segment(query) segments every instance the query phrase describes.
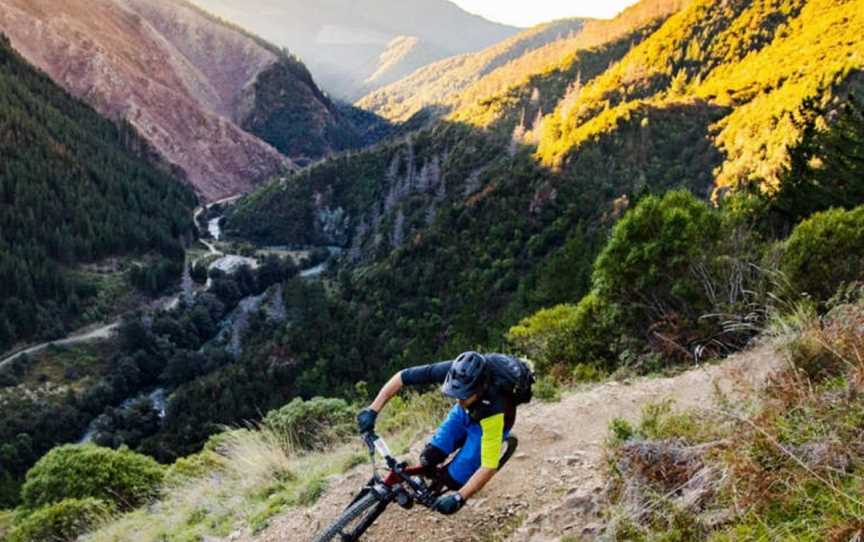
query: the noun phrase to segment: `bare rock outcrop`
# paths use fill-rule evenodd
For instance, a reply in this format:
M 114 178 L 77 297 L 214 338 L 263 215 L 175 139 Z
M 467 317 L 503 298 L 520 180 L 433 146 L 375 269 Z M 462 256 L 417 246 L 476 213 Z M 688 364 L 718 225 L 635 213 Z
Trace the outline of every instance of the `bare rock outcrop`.
M 255 183 L 290 166 L 290 161 L 271 146 L 237 126 L 234 121 L 245 89 L 254 83 L 258 75 L 278 60 L 277 54 L 241 32 L 223 24 L 179 0 L 0 0 L 0 31 L 8 35 L 15 49 L 73 95 L 83 99 L 108 118 L 128 120 L 164 159 L 182 169 L 204 200 L 211 201 L 251 189 Z

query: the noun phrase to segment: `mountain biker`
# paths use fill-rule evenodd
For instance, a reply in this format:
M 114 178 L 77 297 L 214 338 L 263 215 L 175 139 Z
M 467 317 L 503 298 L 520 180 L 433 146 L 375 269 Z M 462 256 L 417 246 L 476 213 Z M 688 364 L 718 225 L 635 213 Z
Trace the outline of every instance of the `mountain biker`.
M 482 354 L 467 351 L 454 360 L 406 369 L 397 373 L 383 386 L 372 404 L 357 415 L 358 429 L 364 434 L 373 431 L 377 417 L 387 402 L 405 386 L 421 386 L 442 383 L 441 391 L 447 396 L 458 400 L 420 455 L 421 465 L 433 471 L 454 452 L 459 451 L 442 472 L 444 483 L 453 493 L 439 497 L 435 503 L 435 510 L 446 515 L 457 513 L 469 498 L 482 489 L 497 472 L 503 442 L 507 437 L 515 421 L 517 403 L 530 401 L 530 386 L 533 379 L 530 370 L 521 360 L 501 354 Z M 506 374 L 508 368 L 527 371 L 528 391 L 514 393 L 513 379 Z

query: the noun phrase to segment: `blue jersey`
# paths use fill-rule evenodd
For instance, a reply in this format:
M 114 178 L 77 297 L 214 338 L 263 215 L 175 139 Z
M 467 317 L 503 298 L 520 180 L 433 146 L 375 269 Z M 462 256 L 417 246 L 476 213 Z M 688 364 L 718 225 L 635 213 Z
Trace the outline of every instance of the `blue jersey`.
M 458 404 L 454 405 L 432 439 L 431 444 L 449 455 L 458 449 L 460 453 L 448 464 L 448 471 L 451 477 L 460 484 L 464 484 L 479 467 L 494 469 L 498 468 L 502 444 L 515 420 L 515 408 L 512 398 L 491 385 L 496 358 L 501 354 L 483 355 L 487 360 L 487 370 L 490 374 L 484 375 L 486 384 L 478 400 L 465 410 Z M 419 386 L 443 384 L 454 361 L 446 361 L 412 368 L 401 371 L 402 384 L 408 386 Z

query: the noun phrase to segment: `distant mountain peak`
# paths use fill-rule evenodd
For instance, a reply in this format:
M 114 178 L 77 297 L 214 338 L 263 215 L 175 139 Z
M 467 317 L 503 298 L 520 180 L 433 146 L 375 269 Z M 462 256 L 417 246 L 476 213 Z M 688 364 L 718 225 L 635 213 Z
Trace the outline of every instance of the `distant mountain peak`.
M 517 28 L 493 22 L 465 11 L 455 4 L 446 0 L 335 0 L 317 1 L 312 4 L 305 0 L 252 0 L 242 3 L 230 0 L 191 0 L 197 5 L 216 15 L 239 25 L 300 56 L 310 68 L 322 86 L 337 97 L 352 101 L 373 90 L 407 75 L 426 64 L 457 54 L 477 51 L 500 41 L 518 32 Z M 413 40 L 409 49 L 404 41 L 395 41 L 401 38 Z

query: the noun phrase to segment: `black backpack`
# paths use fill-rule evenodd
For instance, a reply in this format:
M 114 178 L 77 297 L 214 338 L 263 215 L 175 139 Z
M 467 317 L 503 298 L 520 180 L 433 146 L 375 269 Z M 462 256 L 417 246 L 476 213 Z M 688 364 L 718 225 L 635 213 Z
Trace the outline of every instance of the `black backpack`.
M 532 387 L 535 381 L 534 373 L 527 363 L 515 357 L 499 354 L 484 355 L 491 370 L 492 380 L 492 385 L 504 393 L 511 395 L 516 406 L 530 402 L 533 396 Z

